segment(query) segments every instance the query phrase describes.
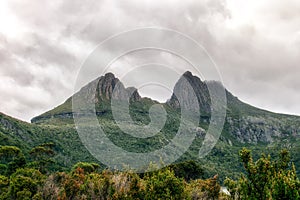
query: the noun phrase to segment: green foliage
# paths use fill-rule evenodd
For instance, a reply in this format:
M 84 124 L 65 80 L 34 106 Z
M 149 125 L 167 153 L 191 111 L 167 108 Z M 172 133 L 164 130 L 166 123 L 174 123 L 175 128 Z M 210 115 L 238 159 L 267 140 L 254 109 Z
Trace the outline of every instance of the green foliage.
M 4 175 L 9 175 L 16 171 L 16 169 L 20 168 L 24 166 L 25 166 L 26 162 L 25 158 L 21 150 L 18 148 L 14 146 L 1 146 L 0 149 L 1 168 L 1 173 Z
M 272 161 L 270 156 L 263 155 L 255 162 L 250 150 L 244 148 L 239 155 L 245 169 L 246 175 L 242 175 L 240 179 L 236 181 L 229 179 L 225 179 L 225 184 L 231 193 L 231 197 L 224 196 L 220 196 L 220 186 L 217 175 L 207 180 L 196 178 L 202 174 L 202 168 L 196 163 L 192 161 L 175 164 L 165 168 L 140 175 L 130 171 L 120 172 L 106 170 L 99 172 L 99 165 L 95 163 L 80 162 L 74 165 L 70 172 L 58 172 L 45 176 L 39 170 L 31 168 L 17 168 L 15 172 L 8 176 L 0 175 L 0 199 L 33 199 L 38 200 L 47 199 L 74 200 L 79 199 L 122 200 L 150 200 L 154 199 L 169 200 L 184 199 L 188 200 L 207 199 L 299 199 L 300 183 L 297 177 L 295 167 L 291 162 L 290 156 L 288 150 L 282 150 L 278 159 Z M 22 153 L 18 148 L 8 147 L 3 148 L 3 158 L 9 162 L 17 155 L 22 155 Z M 44 154 L 47 145 L 40 145 L 31 151 L 37 155 L 36 162 L 42 164 L 37 158 L 44 159 L 42 154 Z
M 69 171 L 73 165 L 79 162 L 98 162 L 85 147 L 79 137 L 72 118 L 59 118 L 60 114 L 71 114 L 71 101 L 68 100 L 65 104 L 43 116 L 39 124 L 29 124 L 0 114 L 0 145 L 14 145 L 21 149 L 27 161 L 31 161 L 26 166 L 38 169 L 43 173 L 59 171 Z M 239 162 L 239 158 L 237 152 L 244 146 L 252 150 L 252 154 L 255 159 L 259 157 L 261 152 L 265 150 L 267 154 L 272 154 L 280 149 L 288 147 L 291 153 L 294 162 L 297 168 L 300 166 L 300 137 L 292 137 L 290 132 L 286 131 L 292 128 L 282 127 L 284 133 L 286 132 L 286 138 L 279 138 L 278 143 L 275 139 L 271 147 L 264 143 L 259 143 L 255 145 L 249 144 L 242 144 L 238 142 L 229 129 L 229 123 L 227 122 L 219 141 L 210 153 L 204 159 L 199 159 L 199 150 L 202 145 L 203 140 L 203 136 L 197 136 L 188 151 L 178 159 L 178 163 L 188 160 L 195 160 L 200 163 L 203 170 L 203 176 L 198 176 L 201 178 L 208 178 L 218 173 L 221 183 L 227 177 L 237 179 L 244 168 Z M 145 138 L 138 138 L 122 132 L 112 118 L 109 101 L 104 103 L 100 109 L 98 115 L 100 123 L 107 136 L 112 141 L 118 146 L 130 152 L 150 152 L 159 149 L 168 144 L 177 132 L 180 122 L 180 113 L 171 109 L 169 105 L 163 104 L 167 112 L 167 121 L 164 127 L 155 137 Z M 277 115 L 260 110 L 253 111 L 254 108 L 235 102 L 231 107 L 229 115 L 237 120 L 251 111 L 253 116 L 258 115 L 274 118 L 285 122 L 282 124 L 291 124 L 296 131 L 300 120 L 297 117 Z M 131 115 L 135 122 L 139 124 L 146 124 L 149 122 L 148 109 L 155 103 L 148 99 L 138 102 L 131 104 Z M 53 156 L 45 154 L 48 158 L 50 162 L 44 164 L 41 168 L 36 168 L 40 165 L 34 157 L 34 155 L 30 155 L 30 151 L 41 144 L 51 142 L 56 144 L 51 149 L 56 152 Z M 7 171 L 8 163 L 1 162 L 0 167 L 0 174 L 5 174 Z M 209 124 L 202 120 L 199 125 L 206 130 Z M 176 176 L 182 176 L 174 169 Z M 232 109 L 235 104 L 240 109 Z M 107 166 L 101 165 L 99 169 L 103 169 Z M 233 146 L 229 145 L 229 139 Z M 237 101 L 234 98 L 231 102 Z M 234 125 L 238 128 L 239 124 Z M 54 164 L 51 160 L 56 161 Z M 300 172 L 297 170 L 298 176 Z M 188 180 L 188 177 L 183 177 Z
M 107 171 L 103 171 L 101 174 L 97 173 L 94 173 L 88 174 L 85 180 L 83 193 L 85 193 L 87 197 L 88 198 L 93 199 L 97 199 L 97 198 L 102 200 L 110 198 L 114 192 L 114 188 L 112 186 L 112 182 L 110 178 L 111 178 L 111 173 Z
M 80 163 L 75 164 L 72 168 L 72 172 L 74 172 L 79 168 L 83 169 L 85 173 L 89 173 L 96 172 L 100 167 L 100 165 L 96 163 L 78 162 Z
M 41 172 L 43 173 L 47 173 L 49 171 L 50 167 L 49 165 L 53 164 L 54 162 L 54 160 L 50 157 L 53 157 L 55 153 L 53 149 L 54 148 L 54 144 L 52 143 L 45 143 L 32 148 L 31 151 L 29 153 L 31 157 L 32 161 L 32 162 L 27 165 L 30 167 L 32 167 L 37 169 Z
M 206 180 L 197 179 L 192 181 L 187 185 L 186 190 L 189 195 L 189 198 L 194 200 L 199 199 L 217 199 L 219 198 L 220 190 L 220 185 L 217 180 L 218 176 L 216 174 L 214 177 Z
M 145 193 L 145 185 L 144 180 L 140 179 L 140 178 L 137 174 L 130 172 L 118 172 L 120 173 L 115 173 L 112 177 L 112 181 L 113 185 L 112 185 L 114 193 L 112 195 L 112 199 L 126 200 L 135 199 L 144 199 Z
M 293 164 L 291 164 L 290 159 L 289 153 L 286 149 L 281 151 L 280 156 L 278 160 L 272 161 L 270 156 L 266 156 L 263 154 L 260 159 L 254 162 L 250 150 L 244 148 L 244 149 L 240 151 L 240 157 L 246 171 L 246 175 L 242 175 L 238 181 L 234 181 L 230 179 L 226 179 L 225 183 L 229 189 L 231 194 L 232 194 L 232 198 L 245 199 L 300 199 L 300 182 L 297 177 L 295 168 Z
M 44 199 L 59 199 L 59 195 L 62 193 L 61 189 L 63 185 L 63 181 L 67 178 L 68 175 L 64 172 L 58 172 L 48 176 L 43 185 L 41 186 L 40 191 L 43 200 Z
M 10 182 L 9 183 L 9 178 L 8 178 L 4 176 L 0 175 L 0 199 L 4 199 L 7 195 Z
M 157 171 L 153 173 L 149 176 L 150 175 L 146 175 L 145 179 L 146 189 L 145 199 L 163 199 L 161 200 L 168 199 L 183 199 L 187 196 L 186 195 L 184 191 L 184 183 L 183 179 L 177 178 L 176 177 L 173 171 L 167 168 L 166 169 Z
M 197 162 L 190 160 L 192 161 L 187 161 L 174 164 L 170 165 L 170 167 L 174 172 L 176 177 L 183 178 L 187 181 L 203 178 L 204 172 L 199 163 L 195 163 Z
M 15 173 L 11 175 L 10 180 L 10 182 L 8 192 L 8 197 L 11 199 L 31 199 L 38 193 L 38 189 L 39 185 L 43 185 L 44 177 L 38 170 L 25 168 L 26 169 L 18 169 Z

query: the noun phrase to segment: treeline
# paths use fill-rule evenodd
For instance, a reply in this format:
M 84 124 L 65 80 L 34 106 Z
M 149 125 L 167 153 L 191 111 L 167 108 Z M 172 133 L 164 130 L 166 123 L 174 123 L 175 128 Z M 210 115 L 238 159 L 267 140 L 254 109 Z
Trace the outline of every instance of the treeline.
M 240 156 L 245 168 L 245 174 L 242 174 L 239 180 L 226 179 L 225 184 L 228 188 L 231 194 L 230 196 L 220 192 L 221 187 L 217 175 L 209 179 L 203 179 L 203 170 L 195 161 L 189 161 L 172 165 L 162 169 L 142 174 L 138 174 L 130 171 L 123 172 L 107 170 L 102 170 L 98 164 L 82 162 L 76 164 L 69 171 L 61 172 L 51 172 L 52 165 L 56 163 L 52 158 L 55 153 L 53 149 L 54 144 L 50 143 L 45 143 L 34 148 L 29 152 L 29 157 L 25 156 L 19 148 L 12 146 L 0 146 L 0 158 L 1 162 L 0 169 L 0 199 L 18 199 L 22 200 L 31 199 L 38 200 L 42 199 L 77 200 L 93 199 L 106 200 L 111 200 L 115 199 L 124 200 L 142 199 L 146 200 L 165 199 L 180 200 L 184 199 L 188 200 L 205 199 L 299 199 L 300 183 L 297 177 L 295 168 L 291 162 L 288 151 L 284 150 L 281 153 L 279 158 L 275 160 L 271 160 L 270 156 L 262 156 L 258 161 L 253 161 L 250 150 L 244 149 L 240 152 Z

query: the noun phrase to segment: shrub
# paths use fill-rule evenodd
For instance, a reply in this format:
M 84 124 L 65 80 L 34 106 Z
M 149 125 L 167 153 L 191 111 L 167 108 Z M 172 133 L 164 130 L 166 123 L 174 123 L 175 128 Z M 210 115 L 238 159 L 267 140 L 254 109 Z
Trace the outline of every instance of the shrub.
M 194 161 L 184 161 L 186 162 L 177 163 L 170 166 L 170 167 L 174 172 L 176 177 L 183 178 L 187 181 L 198 179 L 203 177 L 203 170 L 199 164 Z
M 38 171 L 39 170 L 26 168 L 24 169 L 18 169 L 15 173 L 11 175 L 10 180 L 10 184 L 8 192 L 8 196 L 12 199 L 31 199 L 35 196 L 34 195 L 38 193 L 39 186 L 43 184 L 44 180 L 44 176 Z
M 145 190 L 144 182 L 136 173 L 128 172 L 118 172 L 120 173 L 115 173 L 112 178 L 113 185 L 114 189 L 113 199 L 123 199 L 121 200 L 130 199 L 143 199 L 144 194 Z
M 1 146 L 0 149 L 1 168 L 1 171 L 2 175 L 6 175 L 8 176 L 15 172 L 17 170 L 15 169 L 21 168 L 25 166 L 26 162 L 25 158 L 22 152 L 18 147 L 12 146 Z
M 227 178 L 225 182 L 226 186 L 228 187 L 231 194 L 231 198 L 233 199 L 237 198 L 242 199 L 300 199 L 300 183 L 297 177 L 296 172 L 294 165 L 290 162 L 290 158 L 288 150 L 282 150 L 278 160 L 272 161 L 270 156 L 263 155 L 255 163 L 252 158 L 251 151 L 244 148 L 240 152 L 240 157 L 244 165 L 246 175 L 242 175 L 238 181 L 234 181 Z
M 95 163 L 80 162 L 76 164 L 72 167 L 72 171 L 74 172 L 77 168 L 79 168 L 83 169 L 85 173 L 89 173 L 96 172 L 97 169 L 99 169 L 100 165 L 99 165 Z
M 192 181 L 187 185 L 186 190 L 189 195 L 189 198 L 192 200 L 205 199 L 218 199 L 220 191 L 220 186 L 217 180 L 217 175 L 213 177 L 213 178 L 205 180 L 198 179 Z
M 185 184 L 183 179 L 175 177 L 174 172 L 167 168 L 162 170 L 161 170 L 148 174 L 145 178 L 146 190 L 145 199 L 151 199 L 149 200 L 156 199 L 174 199 L 172 200 L 179 199 L 185 199 L 186 195 L 184 190 Z

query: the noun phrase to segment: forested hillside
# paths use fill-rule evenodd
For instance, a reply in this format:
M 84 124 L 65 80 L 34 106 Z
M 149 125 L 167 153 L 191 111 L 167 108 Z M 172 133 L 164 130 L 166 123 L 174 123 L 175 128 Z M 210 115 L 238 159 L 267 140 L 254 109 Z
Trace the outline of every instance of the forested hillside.
M 213 88 L 223 87 L 217 81 L 204 82 L 187 71 L 178 81 L 174 88 L 180 98 L 191 99 L 183 79 L 187 80 L 195 92 L 197 99 L 187 105 L 199 104 L 201 113 L 198 125 L 192 131 L 196 133 L 195 137 L 191 145 L 183 155 L 177 159 L 173 165 L 152 173 L 137 174 L 129 169 L 124 172 L 116 171 L 93 157 L 81 140 L 74 123 L 72 104 L 72 97 L 57 107 L 43 114 L 32 119 L 32 123 L 24 122 L 0 113 L 1 175 L 1 194 L 3 199 L 130 199 L 168 199 L 231 198 L 224 194 L 220 194 L 220 186 L 226 185 L 233 195 L 242 199 L 256 199 L 288 197 L 299 198 L 299 182 L 298 178 L 300 166 L 300 117 L 274 113 L 256 108 L 241 101 L 226 90 L 227 104 L 225 122 L 222 133 L 217 143 L 209 154 L 203 158 L 199 158 L 199 152 L 210 124 L 212 105 L 207 85 L 211 84 Z M 116 145 L 127 151 L 140 153 L 154 151 L 168 144 L 176 134 L 179 128 L 181 119 L 180 104 L 174 93 L 166 103 L 160 103 L 149 98 L 141 97 L 135 88 L 125 88 L 113 74 L 109 73 L 91 82 L 74 95 L 82 95 L 95 105 L 97 119 L 108 138 Z M 111 101 L 114 89 L 118 83 L 121 90 L 120 99 L 130 94 L 129 104 L 129 113 L 133 122 L 124 120 L 122 123 L 128 131 L 135 131 L 132 124 L 147 125 L 154 119 L 149 115 L 152 105 L 159 105 L 165 110 L 167 115 L 165 124 L 159 132 L 153 137 L 137 137 L 124 133 L 115 121 L 111 105 Z M 155 167 L 155 163 L 149 163 L 147 167 Z M 91 98 L 91 91 L 96 91 L 96 95 Z

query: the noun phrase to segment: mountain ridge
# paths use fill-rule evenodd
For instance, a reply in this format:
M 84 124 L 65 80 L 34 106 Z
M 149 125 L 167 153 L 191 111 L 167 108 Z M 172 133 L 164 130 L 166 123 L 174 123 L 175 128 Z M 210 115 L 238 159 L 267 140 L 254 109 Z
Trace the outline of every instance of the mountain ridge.
M 287 132 L 291 134 L 296 132 L 297 136 L 300 131 L 299 125 L 300 117 L 289 115 L 275 113 L 252 106 L 241 101 L 224 87 L 227 100 L 225 128 L 228 128 L 227 132 L 235 137 L 240 143 L 256 143 L 261 142 L 272 143 L 275 138 L 283 135 Z M 121 100 L 127 97 L 125 96 L 131 93 L 130 102 L 134 105 L 138 105 L 136 111 L 143 117 L 149 117 L 143 115 L 147 115 L 148 111 L 146 107 L 150 108 L 151 105 L 159 103 L 151 99 L 140 96 L 136 88 L 125 88 L 123 84 L 111 73 L 107 73 L 84 86 L 78 93 L 74 94 L 87 95 L 86 101 L 94 102 L 97 116 L 104 118 L 111 113 L 110 102 L 114 90 L 117 85 L 120 88 L 117 94 Z M 173 94 L 167 102 L 160 104 L 167 106 L 171 109 L 177 110 L 181 107 L 175 95 L 175 91 L 185 99 L 191 106 L 199 104 L 201 112 L 200 121 L 204 124 L 209 122 L 211 105 L 210 96 L 208 86 L 210 83 L 210 88 L 223 86 L 220 82 L 212 81 L 203 81 L 198 77 L 187 71 L 178 80 L 174 87 Z M 47 112 L 32 119 L 32 123 L 41 124 L 60 124 L 64 121 L 67 123 L 73 123 L 72 100 L 71 96 L 67 101 L 54 109 Z M 191 85 L 197 97 L 197 100 L 190 98 L 189 93 L 185 91 L 188 83 Z M 185 79 L 189 82 L 184 83 Z M 143 119 L 142 121 L 148 121 Z
M 199 121 L 199 127 L 195 129 L 196 135 L 195 140 L 187 152 L 180 157 L 178 161 L 188 160 L 192 159 L 197 160 L 203 165 L 206 170 L 208 175 L 212 175 L 216 173 L 222 174 L 221 180 L 227 176 L 234 176 L 238 178 L 239 173 L 242 167 L 233 164 L 238 162 L 237 152 L 245 146 L 253 150 L 254 154 L 260 155 L 262 151 L 272 154 L 280 149 L 285 148 L 289 149 L 294 157 L 294 161 L 298 169 L 300 168 L 300 156 L 298 152 L 300 151 L 300 117 L 291 115 L 279 114 L 257 108 L 243 102 L 226 90 L 227 102 L 226 118 L 223 131 L 217 144 L 208 156 L 199 160 L 198 153 L 207 129 L 209 125 L 210 116 L 210 112 L 202 112 Z M 45 142 L 52 142 L 56 144 L 59 153 L 57 157 L 59 161 L 59 166 L 66 168 L 79 161 L 96 161 L 82 144 L 75 127 L 73 119 L 72 106 L 72 96 L 56 108 L 34 118 L 31 123 L 22 122 L 0 113 L 0 145 L 13 145 L 18 146 L 26 151 L 36 145 Z M 169 101 L 159 104 L 165 108 L 168 117 L 165 126 L 155 137 L 143 139 L 130 136 L 122 132 L 115 123 L 112 114 L 109 100 L 113 94 L 113 87 L 120 81 L 112 74 L 107 74 L 94 80 L 94 88 L 91 88 L 87 85 L 81 89 L 87 92 L 96 91 L 96 98 L 89 99 L 95 104 L 98 119 L 107 135 L 115 144 L 129 151 L 138 152 L 146 152 L 158 149 L 167 144 L 174 136 L 179 126 L 180 118 L 179 106 L 175 104 L 177 98 L 171 96 Z M 160 103 L 149 98 L 141 97 L 136 88 L 126 88 L 120 82 L 119 86 L 123 92 L 120 97 L 128 97 L 124 94 L 135 94 L 131 96 L 130 109 L 130 115 L 135 123 L 142 125 L 146 125 L 150 123 L 149 110 L 152 105 Z M 207 87 L 205 84 L 221 84 L 213 81 L 202 81 L 191 73 L 187 72 L 184 76 L 192 83 L 198 93 L 204 91 L 202 94 L 197 94 L 200 106 L 207 106 L 206 110 L 210 109 Z M 184 90 L 178 86 L 179 92 Z M 186 99 L 189 94 L 184 94 Z M 173 89 L 176 90 L 176 83 Z M 90 92 L 88 97 L 92 96 Z M 130 123 L 127 128 L 130 128 Z
M 120 82 L 120 86 L 125 90 L 133 94 L 131 98 L 135 101 L 138 101 L 142 99 L 147 99 L 156 103 L 158 102 L 148 97 L 141 97 L 137 89 L 133 87 L 124 88 L 124 86 L 114 74 L 110 72 L 90 82 L 81 88 L 80 91 L 85 89 L 87 90 L 89 89 L 96 92 L 95 96 L 100 98 L 94 100 L 96 104 L 100 100 L 110 100 L 113 90 L 115 85 Z M 211 80 L 207 81 L 203 81 L 198 77 L 193 75 L 190 71 L 186 71 L 179 79 L 175 85 L 174 90 L 176 89 L 176 85 L 180 82 L 182 78 L 185 78 L 191 82 L 191 85 L 196 86 L 192 89 L 196 90 L 196 94 L 200 94 L 198 98 L 200 107 L 204 107 L 205 112 L 208 113 L 209 107 L 211 107 L 203 104 L 209 104 L 209 92 L 206 84 L 222 84 L 219 82 Z M 257 112 L 262 112 L 265 114 L 270 114 L 279 115 L 287 117 L 300 117 L 296 115 L 277 113 L 253 106 L 240 100 L 239 98 L 235 96 L 225 88 L 227 101 L 229 108 L 239 105 L 255 110 Z M 51 111 L 55 111 L 58 108 L 67 103 L 71 104 L 72 96 L 63 103 L 55 108 L 50 110 L 31 119 L 31 123 L 36 123 L 39 116 L 43 116 L 48 114 L 52 114 L 51 118 L 52 117 L 59 113 L 59 109 L 54 115 Z M 179 108 L 178 102 L 175 102 L 176 96 L 175 98 L 174 91 L 171 96 L 165 103 L 171 105 L 172 107 Z M 97 89 L 88 87 L 94 82 L 98 82 Z M 68 109 L 64 108 L 63 111 L 69 111 L 65 113 L 71 113 L 72 107 L 68 104 Z M 240 111 L 243 110 L 239 107 Z

